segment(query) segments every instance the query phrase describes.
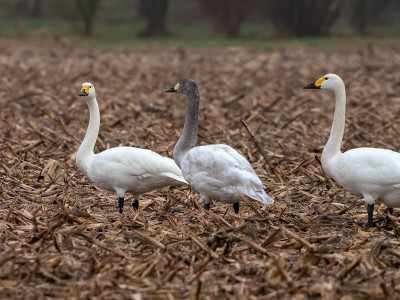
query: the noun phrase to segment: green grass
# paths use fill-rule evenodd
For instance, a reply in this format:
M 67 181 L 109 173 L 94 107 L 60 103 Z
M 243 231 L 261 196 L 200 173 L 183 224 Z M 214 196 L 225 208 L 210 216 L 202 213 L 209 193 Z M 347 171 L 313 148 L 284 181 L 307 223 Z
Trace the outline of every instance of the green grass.
M 36 19 L 32 18 L 18 19 L 13 19 L 5 17 L 0 17 L 0 37 L 15 39 L 40 40 L 45 41 L 67 38 L 74 44 L 83 45 L 91 47 L 104 46 L 170 46 L 193 47 L 216 47 L 233 46 L 274 47 L 304 45 L 322 47 L 331 47 L 349 45 L 387 45 L 400 44 L 399 28 L 395 26 L 383 26 L 376 28 L 375 32 L 379 33 L 381 37 L 364 38 L 355 36 L 312 38 L 301 38 L 287 39 L 277 37 L 272 26 L 267 24 L 251 22 L 245 23 L 242 27 L 240 38 L 228 38 L 214 33 L 211 25 L 206 23 L 186 24 L 169 24 L 171 35 L 168 37 L 163 37 L 144 39 L 138 38 L 138 34 L 145 26 L 144 22 L 127 19 L 123 20 L 104 20 L 96 23 L 93 37 L 83 37 L 83 24 L 79 21 L 74 21 L 50 19 Z

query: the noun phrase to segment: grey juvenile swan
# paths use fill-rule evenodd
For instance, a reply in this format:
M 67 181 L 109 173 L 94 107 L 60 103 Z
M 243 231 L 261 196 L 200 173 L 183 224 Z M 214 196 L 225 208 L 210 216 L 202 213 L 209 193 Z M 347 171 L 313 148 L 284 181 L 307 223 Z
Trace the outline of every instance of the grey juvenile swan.
M 188 108 L 182 134 L 177 143 L 174 149 L 173 156 L 175 161 L 180 168 L 186 181 L 200 193 L 204 204 L 204 208 L 208 210 L 213 199 L 228 203 L 233 203 L 235 213 L 239 213 L 239 203 L 242 195 L 258 201 L 265 204 L 271 204 L 275 201 L 267 195 L 263 189 L 263 184 L 252 168 L 249 162 L 233 148 L 223 144 L 217 144 L 195 147 L 198 130 L 198 117 L 199 103 L 200 99 L 198 86 L 195 81 L 186 78 L 182 80 L 172 88 L 165 91 L 168 92 L 174 92 L 187 95 L 188 101 Z

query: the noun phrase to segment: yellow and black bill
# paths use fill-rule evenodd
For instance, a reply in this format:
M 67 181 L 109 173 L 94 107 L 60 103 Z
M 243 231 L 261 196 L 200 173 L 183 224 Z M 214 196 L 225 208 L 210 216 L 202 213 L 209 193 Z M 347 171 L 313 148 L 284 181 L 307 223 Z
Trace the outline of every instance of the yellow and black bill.
M 304 89 L 320 89 L 321 87 L 322 82 L 326 80 L 324 79 L 326 78 L 322 77 L 315 82 L 305 86 L 304 85 Z
M 169 89 L 164 92 L 177 92 L 177 91 L 179 87 L 180 83 L 178 83 L 173 87 L 172 87 Z
M 82 89 L 80 94 L 78 95 L 81 96 L 87 96 L 89 95 L 89 91 L 90 87 L 88 86 L 82 86 Z

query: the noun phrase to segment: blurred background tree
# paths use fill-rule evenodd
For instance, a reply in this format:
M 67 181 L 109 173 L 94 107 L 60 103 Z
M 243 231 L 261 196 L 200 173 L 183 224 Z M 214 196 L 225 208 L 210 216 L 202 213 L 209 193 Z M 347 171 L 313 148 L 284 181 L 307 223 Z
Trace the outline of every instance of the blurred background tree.
M 266 0 L 266 10 L 270 19 L 274 25 L 279 34 L 283 36 L 319 36 L 328 34 L 332 26 L 339 16 L 342 0 L 332 0 L 328 1 L 312 0 L 298 0 L 294 1 L 290 0 Z
M 141 37 L 164 36 L 169 35 L 166 24 L 166 19 L 168 7 L 168 0 L 141 0 L 139 6 L 143 14 L 147 20 L 147 27 L 138 35 Z
M 397 0 L 351 0 L 351 24 L 357 34 L 364 36 L 373 34 L 373 28 L 376 23 L 378 18 L 388 5 L 393 4 Z
M 205 13 L 211 17 L 213 28 L 216 33 L 222 34 L 228 37 L 238 37 L 240 33 L 240 27 L 245 17 L 247 11 L 251 6 L 252 0 L 243 1 L 241 0 L 198 0 Z
M 357 36 L 400 37 L 400 0 L 394 0 L 268 0 L 115 0 L 0 0 L 0 37 L 25 38 L 44 38 L 65 37 L 77 40 L 83 36 L 93 38 L 84 41 L 127 42 L 141 38 L 168 37 L 168 39 L 190 41 L 196 39 L 222 41 L 226 38 L 239 41 L 285 39 L 307 36 L 316 37 L 352 37 Z
M 76 3 L 77 8 L 81 14 L 85 27 L 85 28 L 84 32 L 86 36 L 92 36 L 93 32 L 94 19 L 95 19 L 96 14 L 100 7 L 101 0 L 75 0 L 75 5 Z
M 31 10 L 31 14 L 34 18 L 35 17 L 39 18 L 43 16 L 42 9 L 43 1 L 41 0 L 34 0 L 33 3 L 33 5 Z

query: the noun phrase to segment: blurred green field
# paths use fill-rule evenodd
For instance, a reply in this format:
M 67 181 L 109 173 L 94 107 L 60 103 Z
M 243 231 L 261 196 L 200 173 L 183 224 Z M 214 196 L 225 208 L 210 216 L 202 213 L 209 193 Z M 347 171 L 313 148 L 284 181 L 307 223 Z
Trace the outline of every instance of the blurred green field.
M 330 47 L 352 45 L 400 45 L 400 27 L 395 25 L 377 26 L 374 30 L 375 35 L 371 37 L 361 37 L 352 34 L 351 30 L 343 27 L 334 28 L 334 35 L 329 37 L 288 38 L 277 36 L 271 24 L 258 22 L 246 22 L 242 27 L 240 38 L 227 38 L 214 32 L 210 23 L 200 22 L 189 24 L 169 23 L 170 37 L 139 38 L 138 34 L 145 26 L 145 21 L 125 18 L 117 20 L 113 18 L 103 18 L 96 23 L 93 37 L 87 37 L 83 35 L 83 22 L 76 20 L 67 20 L 35 18 L 12 18 L 2 16 L 0 20 L 0 38 L 48 41 L 66 41 L 76 45 L 82 45 L 91 47 L 106 46 L 168 46 L 191 47 L 212 47 L 235 46 L 269 47 L 294 46 L 302 45 L 322 47 Z

